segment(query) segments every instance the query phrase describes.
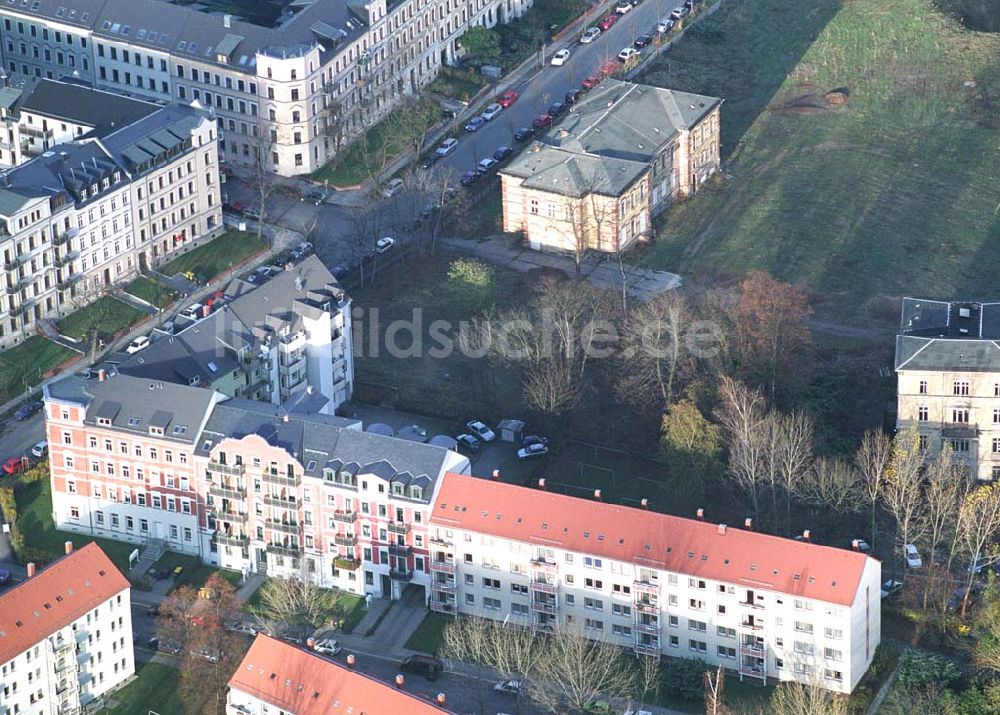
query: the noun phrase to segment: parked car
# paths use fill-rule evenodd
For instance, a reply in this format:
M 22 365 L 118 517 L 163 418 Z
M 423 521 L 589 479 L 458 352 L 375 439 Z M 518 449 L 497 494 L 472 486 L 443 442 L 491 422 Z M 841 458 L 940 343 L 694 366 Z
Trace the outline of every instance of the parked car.
M 430 169 L 432 165 L 436 162 L 439 157 L 438 157 L 436 153 L 427 155 L 422 159 L 418 165 L 418 168 L 422 170 L 426 170 Z
M 168 653 L 172 655 L 179 655 L 181 652 L 181 646 L 171 641 L 161 641 L 156 637 L 150 639 L 147 643 L 151 650 L 154 650 Z
M 12 579 L 12 575 L 10 571 L 6 569 L 0 569 L 0 585 L 2 585 L 10 583 Z
M 555 52 L 550 61 L 551 65 L 556 66 L 560 66 L 564 65 L 571 55 L 571 50 L 565 48 Z
M 336 280 L 341 281 L 347 277 L 349 270 L 346 266 L 337 264 L 329 270 Z
M 600 84 L 602 78 L 597 75 L 591 75 L 586 77 L 581 84 L 581 88 L 585 91 L 588 91 Z
M 385 198 L 390 198 L 403 187 L 403 180 L 399 178 L 392 178 L 387 182 L 386 187 L 382 190 L 381 195 Z
M 979 594 L 980 589 L 979 584 L 973 584 L 970 591 L 968 584 L 964 584 L 957 587 L 949 597 L 947 604 L 948 610 L 958 610 L 961 606 L 967 592 L 969 592 L 969 599 L 970 605 L 973 601 L 973 597 Z
M 337 655 L 342 649 L 337 640 L 330 638 L 323 638 L 315 642 L 313 646 L 315 652 L 330 656 Z
M 496 159 L 490 158 L 481 159 L 477 164 L 476 171 L 482 175 L 487 175 L 497 163 Z
M 445 157 L 457 149 L 458 145 L 457 139 L 453 138 L 447 138 L 441 143 L 435 151 L 435 155 L 438 157 Z
M 440 676 L 444 669 L 443 662 L 436 657 L 427 655 L 415 654 L 407 657 L 400 663 L 399 667 L 402 672 L 419 674 L 431 681 L 436 680 Z
M 514 679 L 506 679 L 496 683 L 493 688 L 495 692 L 517 696 L 520 695 L 521 689 L 521 681 Z
M 514 132 L 514 139 L 519 142 L 524 142 L 531 138 L 533 134 L 533 129 L 530 127 L 521 127 Z
M 583 34 L 580 39 L 581 44 L 588 44 L 596 40 L 603 31 L 597 27 L 589 27 Z
M 382 237 L 376 243 L 376 253 L 383 254 L 390 250 L 395 245 L 395 239 L 391 237 Z
M 134 354 L 147 348 L 150 344 L 150 338 L 147 336 L 139 336 L 131 341 L 124 351 L 128 354 Z
M 195 303 L 180 312 L 180 317 L 186 318 L 187 320 L 196 321 L 201 318 L 203 306 L 199 303 Z M 267 269 L 268 275 L 269 273 L 269 269 Z
M 501 145 L 494 151 L 493 158 L 497 163 L 504 161 L 514 150 L 510 147 L 505 145 Z
M 486 121 L 490 121 L 498 116 L 503 110 L 503 105 L 497 102 L 489 105 L 485 108 L 481 114 L 481 117 Z
M 682 5 L 674 9 L 671 13 L 671 17 L 675 19 L 675 20 L 679 20 L 687 16 L 690 12 L 690 8 L 686 5 Z
M 174 321 L 165 321 L 159 328 L 159 330 L 167 334 L 173 334 L 175 330 L 175 325 Z
M 208 646 L 203 646 L 191 651 L 193 656 L 194 655 L 212 663 L 217 663 L 221 660 L 222 652 L 218 649 Z
M 871 551 L 870 545 L 866 541 L 862 539 L 854 539 L 851 545 L 853 550 L 855 550 L 868 555 Z
M 13 416 L 16 421 L 22 421 L 26 420 L 32 416 L 41 408 L 42 404 L 37 401 L 30 401 L 18 407 Z
M 508 108 L 514 104 L 519 97 L 519 93 L 515 90 L 511 89 L 504 92 L 499 99 L 498 102 L 503 108 Z
M 618 20 L 618 14 L 607 14 L 599 21 L 598 26 L 601 30 L 606 31 L 610 29 Z
M 629 0 L 620 0 L 615 9 L 615 12 L 618 14 L 623 15 L 630 11 L 633 6 Z
M 326 191 L 319 189 L 313 189 L 315 190 L 310 190 L 299 197 L 301 201 L 305 202 L 307 201 L 317 206 L 321 205 L 325 200 L 327 195 Z
M 295 250 L 304 255 L 311 253 L 313 249 L 313 244 L 309 242 L 301 242 L 296 246 Z
M 19 473 L 25 469 L 25 459 L 21 457 L 11 457 L 2 464 L 2 471 L 8 475 L 14 475 Z
M 478 452 L 480 448 L 479 440 L 475 437 L 466 433 L 464 433 L 459 435 L 455 438 L 460 450 L 463 449 L 470 452 Z
M 535 443 L 518 449 L 517 455 L 520 460 L 525 460 L 543 457 L 548 454 L 549 450 L 548 446 L 540 443 Z
M 147 617 L 151 618 L 155 618 L 159 616 L 159 606 L 155 604 L 150 606 L 146 609 L 146 613 Z
M 633 43 L 633 47 L 637 49 L 641 49 L 646 47 L 650 45 L 653 39 L 652 35 L 648 34 L 643 34 L 638 36 Z
M 473 118 L 466 124 L 465 129 L 466 132 L 472 133 L 477 131 L 486 124 L 486 120 L 479 116 Z
M 905 547 L 905 553 L 907 566 L 912 569 L 918 569 L 922 567 L 922 561 L 919 553 L 914 544 L 907 544 Z
M 547 114 L 553 117 L 557 117 L 564 113 L 567 109 L 567 105 L 563 102 L 555 102 L 547 109 Z
M 641 53 L 637 50 L 632 47 L 626 47 L 621 50 L 617 55 L 619 60 L 624 63 L 628 62 Z
M 522 446 L 526 447 L 535 444 L 541 444 L 545 446 L 549 446 L 549 440 L 547 437 L 536 435 L 529 435 L 522 438 Z
M 226 629 L 232 632 L 242 633 L 247 635 L 254 636 L 258 633 L 257 629 L 250 624 L 237 621 L 230 624 Z
M 45 457 L 48 452 L 48 444 L 47 440 L 42 440 L 37 443 L 33 446 L 31 450 L 31 454 L 35 457 L 39 459 Z
M 569 105 L 573 105 L 577 103 L 582 95 L 584 90 L 578 89 L 572 89 L 566 93 L 564 98 L 565 104 Z
M 479 179 L 480 175 L 475 171 L 465 171 L 460 179 L 461 185 L 468 187 L 475 183 Z
M 978 554 L 968 563 L 966 570 L 971 573 L 981 574 L 983 570 L 992 565 L 1000 565 L 1000 557 L 989 557 Z
M 548 114 L 544 113 L 538 116 L 532 121 L 532 126 L 535 130 L 540 129 L 550 126 L 554 118 Z
M 886 599 L 893 595 L 902 589 L 903 584 L 900 580 L 890 579 L 883 583 L 880 589 L 880 593 L 881 599 Z
M 656 32 L 660 34 L 664 34 L 671 31 L 676 21 L 671 16 L 667 16 L 660 19 L 655 28 Z
M 496 439 L 496 435 L 484 422 L 477 420 L 471 420 L 466 425 L 467 429 L 480 440 L 484 442 L 490 442 Z
M 420 213 L 420 217 L 423 221 L 429 219 L 439 210 L 440 206 L 435 202 L 427 202 L 422 208 Z

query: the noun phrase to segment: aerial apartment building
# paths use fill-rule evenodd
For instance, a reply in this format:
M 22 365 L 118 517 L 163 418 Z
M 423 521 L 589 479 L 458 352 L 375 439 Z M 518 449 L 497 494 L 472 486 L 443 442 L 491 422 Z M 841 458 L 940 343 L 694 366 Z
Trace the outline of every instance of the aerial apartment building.
M 453 62 L 461 53 L 458 38 L 473 25 L 493 26 L 521 16 L 530 6 L 530 0 L 433 0 L 429 2 L 372 0 L 355 4 L 334 0 L 295 0 L 287 5 L 271 28 L 164 0 L 31 0 L 27 2 L 0 2 L 0 56 L 5 71 L 24 77 L 57 79 L 67 75 L 101 88 L 157 101 L 198 102 L 214 111 L 221 136 L 219 147 L 224 161 L 253 162 L 259 157 L 266 167 L 282 175 L 308 174 L 331 160 L 346 142 L 387 114 L 434 79 L 441 66 Z
M 431 608 L 437 612 L 494 618 L 545 631 L 559 627 L 577 627 L 590 638 L 606 640 L 642 656 L 698 657 L 754 681 L 789 680 L 818 684 L 836 692 L 851 693 L 869 666 L 880 639 L 880 563 L 860 553 L 771 536 L 744 529 L 572 497 L 450 473 L 439 484 L 430 521 Z
M 135 671 L 132 641 L 130 584 L 96 543 L 91 543 L 73 552 L 72 542 L 66 542 L 66 555 L 36 573 L 35 564 L 28 564 L 28 578 L 0 594 L 0 711 L 11 714 L 50 715 L 77 712 L 96 698 L 114 691 L 132 677 Z
M 45 387 L 45 412 L 50 453 L 54 521 L 64 530 L 137 543 L 159 540 L 172 550 L 198 555 L 203 562 L 240 571 L 302 578 L 355 593 L 398 598 L 409 584 L 429 594 L 428 524 L 435 485 L 446 472 L 469 472 L 468 459 L 445 448 L 362 430 L 362 423 L 326 414 L 297 414 L 266 403 L 224 396 L 212 390 L 121 375 L 86 380 L 75 375 Z
M 438 703 L 432 703 L 407 692 L 405 688 L 394 687 L 286 642 L 262 634 L 257 635 L 239 666 L 230 679 L 226 708 L 226 715 L 327 715 L 331 713 L 358 714 L 441 715 L 452 711 L 444 709 L 444 696 L 438 695 Z
M 202 112 L 190 106 L 167 105 L 124 125 L 107 126 L 108 132 L 57 145 L 0 176 L 0 256 L 4 265 L 0 286 L 0 348 L 10 347 L 35 331 L 39 320 L 58 319 L 100 296 L 107 288 L 135 277 L 141 269 L 150 267 L 201 240 L 213 238 L 222 230 L 215 124 Z

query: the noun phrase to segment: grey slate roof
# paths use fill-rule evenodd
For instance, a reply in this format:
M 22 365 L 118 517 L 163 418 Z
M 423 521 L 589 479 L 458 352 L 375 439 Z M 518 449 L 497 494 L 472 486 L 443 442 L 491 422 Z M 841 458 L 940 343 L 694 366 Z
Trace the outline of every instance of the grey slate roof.
M 904 297 L 901 307 L 900 335 L 896 339 L 895 369 L 938 371 L 943 370 L 966 371 L 1000 371 L 1000 302 L 944 301 Z
M 54 196 L 64 192 L 79 204 L 84 204 L 109 191 L 118 190 L 119 186 L 112 182 L 108 189 L 99 189 L 98 195 L 89 192 L 94 183 L 100 184 L 103 178 L 108 177 L 121 168 L 96 140 L 62 144 L 48 152 L 7 172 L 8 187 L 27 196 Z M 88 190 L 87 198 L 83 199 L 79 192 L 84 189 Z
M 130 123 L 159 109 L 156 104 L 84 86 L 76 83 L 41 79 L 21 104 L 21 109 L 94 127 L 97 134 L 102 134 L 114 127 Z
M 0 90 L 0 107 L 10 112 L 21 99 L 23 95 L 22 90 L 14 87 L 2 87 Z
M 101 142 L 112 156 L 133 175 L 143 172 L 139 168 L 190 140 L 192 132 L 206 115 L 199 109 L 190 105 L 169 104 L 129 124 L 115 128 L 101 137 Z
M 918 336 L 897 335 L 896 342 L 895 370 L 932 371 L 983 372 L 1000 372 L 1000 341 L 985 339 L 931 338 Z

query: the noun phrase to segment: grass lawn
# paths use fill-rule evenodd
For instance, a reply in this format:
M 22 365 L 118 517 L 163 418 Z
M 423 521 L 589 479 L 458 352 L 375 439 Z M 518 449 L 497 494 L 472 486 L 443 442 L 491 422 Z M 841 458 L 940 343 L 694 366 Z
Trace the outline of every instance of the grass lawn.
M 107 539 L 97 539 L 87 536 L 55 529 L 52 519 L 51 483 L 49 479 L 43 479 L 24 485 L 15 492 L 18 512 L 18 528 L 24 536 L 26 546 L 32 554 L 32 558 L 53 560 L 64 554 L 64 541 L 71 540 L 75 547 L 80 547 L 92 541 L 96 541 L 121 571 L 127 574 L 129 567 L 128 556 L 138 545 Z
M 118 713 L 130 715 L 154 712 L 160 715 L 180 715 L 185 712 L 196 712 L 198 708 L 185 708 L 178 692 L 179 673 L 175 668 L 153 662 L 137 665 L 137 678 L 131 683 L 110 697 L 117 703 L 114 707 L 100 709 L 99 713 Z
M 166 286 L 157 281 L 146 276 L 140 276 L 125 287 L 126 292 L 151 304 L 156 307 L 160 308 L 164 307 L 172 301 L 172 291 Z
M 722 113 L 723 155 L 730 158 L 725 170 L 733 178 L 713 180 L 694 200 L 680 203 L 659 222 L 656 242 L 646 255 L 647 263 L 689 275 L 727 278 L 760 267 L 785 280 L 803 282 L 818 293 L 818 315 L 862 324 L 878 303 L 893 305 L 901 294 L 935 297 L 995 294 L 1000 255 L 993 249 L 1000 237 L 996 165 L 1000 128 L 993 108 L 975 87 L 1000 87 L 1000 35 L 970 32 L 937 10 L 932 0 L 814 0 L 733 1 L 702 22 L 642 76 L 642 81 L 726 98 Z M 844 106 L 805 110 L 802 105 L 840 87 L 848 97 Z
M 405 644 L 406 648 L 427 653 L 436 653 L 440 650 L 443 640 L 443 633 L 446 626 L 454 621 L 454 617 L 439 613 L 429 612 Z
M 24 391 L 27 386 L 39 384 L 47 372 L 75 355 L 74 351 L 40 336 L 31 336 L 22 343 L 0 354 L 0 402 L 5 402 Z
M 438 77 L 426 88 L 432 92 L 461 101 L 468 101 L 482 89 L 489 82 L 480 75 L 443 67 L 440 71 Z
M 238 587 L 241 576 L 238 572 L 222 569 L 218 569 L 203 563 L 196 556 L 167 551 L 151 566 L 151 571 L 158 571 L 164 568 L 172 572 L 176 566 L 182 567 L 181 576 L 175 579 L 171 590 L 183 586 L 190 586 L 197 589 L 203 585 L 213 573 L 217 573 L 232 584 Z
M 363 618 L 366 612 L 364 597 L 345 592 L 340 592 L 334 609 L 326 615 L 326 622 L 335 623 L 342 619 L 344 623 L 343 630 L 349 634 Z M 263 588 L 258 588 L 247 600 L 243 609 L 250 613 L 261 606 Z
M 190 271 L 194 273 L 200 282 L 208 281 L 225 271 L 229 270 L 267 248 L 265 239 L 258 239 L 254 233 L 235 231 L 229 231 L 206 243 L 189 251 L 159 268 L 159 273 L 169 276 Z
M 126 328 L 147 315 L 143 312 L 110 295 L 105 295 L 90 304 L 75 311 L 60 321 L 56 326 L 60 334 L 85 341 L 96 326 L 104 340 L 119 331 Z
M 349 186 L 359 184 L 369 179 L 372 174 L 386 167 L 395 157 L 412 148 L 415 140 L 421 139 L 428 129 L 440 119 L 440 107 L 434 102 L 426 99 L 413 102 L 397 110 L 371 127 L 360 137 L 341 150 L 337 158 L 311 175 L 314 180 L 322 181 L 327 180 L 334 186 Z

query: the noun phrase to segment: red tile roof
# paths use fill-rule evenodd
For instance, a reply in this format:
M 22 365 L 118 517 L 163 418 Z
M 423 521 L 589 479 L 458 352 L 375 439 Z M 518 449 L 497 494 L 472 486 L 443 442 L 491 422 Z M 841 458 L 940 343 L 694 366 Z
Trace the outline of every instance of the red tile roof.
M 430 520 L 432 524 L 447 528 L 463 529 L 549 548 L 561 549 L 749 587 L 770 590 L 838 604 L 852 604 L 868 557 L 850 550 L 827 547 L 660 513 L 572 497 L 449 472 L 442 481 Z
M 260 634 L 255 639 L 240 665 L 229 681 L 229 686 L 296 715 L 426 715 L 452 712 L 397 688 L 374 679 L 285 642 Z
M 92 542 L 42 569 L 32 577 L 0 594 L 0 663 L 5 663 L 54 632 L 81 617 L 123 590 L 130 588 L 130 584 L 99 546 Z

